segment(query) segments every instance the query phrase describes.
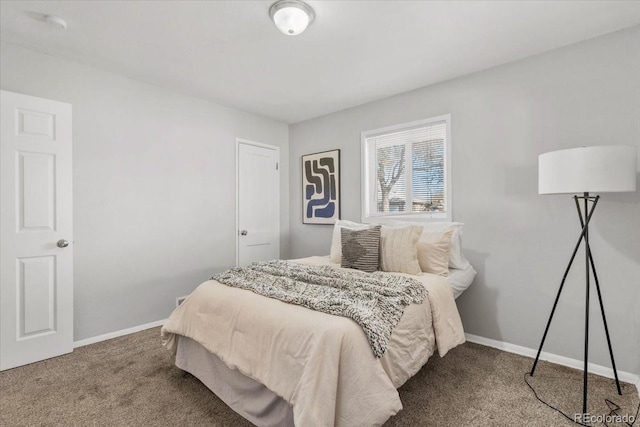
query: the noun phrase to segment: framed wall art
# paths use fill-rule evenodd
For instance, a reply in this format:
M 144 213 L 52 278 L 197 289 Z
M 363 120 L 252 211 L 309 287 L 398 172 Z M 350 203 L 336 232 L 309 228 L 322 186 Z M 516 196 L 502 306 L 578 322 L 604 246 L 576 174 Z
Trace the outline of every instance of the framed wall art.
M 302 157 L 302 180 L 303 202 L 303 224 L 334 224 L 336 220 L 340 218 L 340 149 L 304 155 Z

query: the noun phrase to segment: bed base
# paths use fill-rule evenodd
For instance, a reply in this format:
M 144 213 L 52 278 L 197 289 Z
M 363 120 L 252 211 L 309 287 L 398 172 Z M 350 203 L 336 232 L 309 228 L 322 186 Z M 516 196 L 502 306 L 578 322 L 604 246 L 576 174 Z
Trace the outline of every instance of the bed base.
M 294 427 L 292 406 L 262 384 L 244 375 L 237 370 L 231 369 L 223 362 L 197 342 L 184 336 L 178 336 L 178 345 L 175 364 L 179 368 L 191 374 L 199 380 L 233 410 L 255 425 L 261 427 Z

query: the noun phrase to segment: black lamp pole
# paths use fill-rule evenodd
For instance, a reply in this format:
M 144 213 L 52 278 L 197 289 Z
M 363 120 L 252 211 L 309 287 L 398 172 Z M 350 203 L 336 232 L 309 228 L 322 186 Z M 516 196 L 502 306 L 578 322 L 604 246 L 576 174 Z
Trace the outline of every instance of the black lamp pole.
M 587 413 L 588 364 L 589 313 L 590 295 L 590 273 L 593 272 L 594 280 L 596 286 L 608 347 L 613 369 L 618 394 L 622 395 L 610 339 L 599 283 L 589 243 L 588 226 L 600 196 L 591 197 L 587 191 L 582 197 L 574 196 L 574 200 L 577 208 L 582 231 L 573 252 L 568 265 L 565 271 L 549 318 L 534 362 L 531 370 L 530 375 L 533 376 L 556 309 L 564 285 L 569 271 L 571 267 L 581 243 L 584 239 L 585 245 L 586 275 L 586 291 L 585 324 L 583 381 L 583 414 Z M 579 199 L 584 199 L 584 218 L 580 206 Z M 588 203 L 593 203 L 590 210 Z

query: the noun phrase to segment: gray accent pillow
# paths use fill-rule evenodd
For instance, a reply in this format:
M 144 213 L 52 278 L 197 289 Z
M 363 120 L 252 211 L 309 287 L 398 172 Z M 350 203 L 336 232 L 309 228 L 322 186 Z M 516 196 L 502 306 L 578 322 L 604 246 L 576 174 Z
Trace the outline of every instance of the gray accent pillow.
M 341 246 L 342 252 L 341 263 L 341 267 L 358 269 L 367 272 L 373 272 L 378 270 L 379 262 L 379 254 L 381 226 L 375 226 L 362 230 L 353 230 L 346 228 L 341 228 Z

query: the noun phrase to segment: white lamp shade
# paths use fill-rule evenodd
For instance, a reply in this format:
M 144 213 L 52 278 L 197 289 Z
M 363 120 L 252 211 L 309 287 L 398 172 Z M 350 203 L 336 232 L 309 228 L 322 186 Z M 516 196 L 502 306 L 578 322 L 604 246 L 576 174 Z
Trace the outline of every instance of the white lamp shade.
M 593 146 L 561 150 L 545 153 L 539 156 L 539 194 L 586 193 L 621 192 L 636 191 L 637 157 L 637 148 L 632 146 Z

